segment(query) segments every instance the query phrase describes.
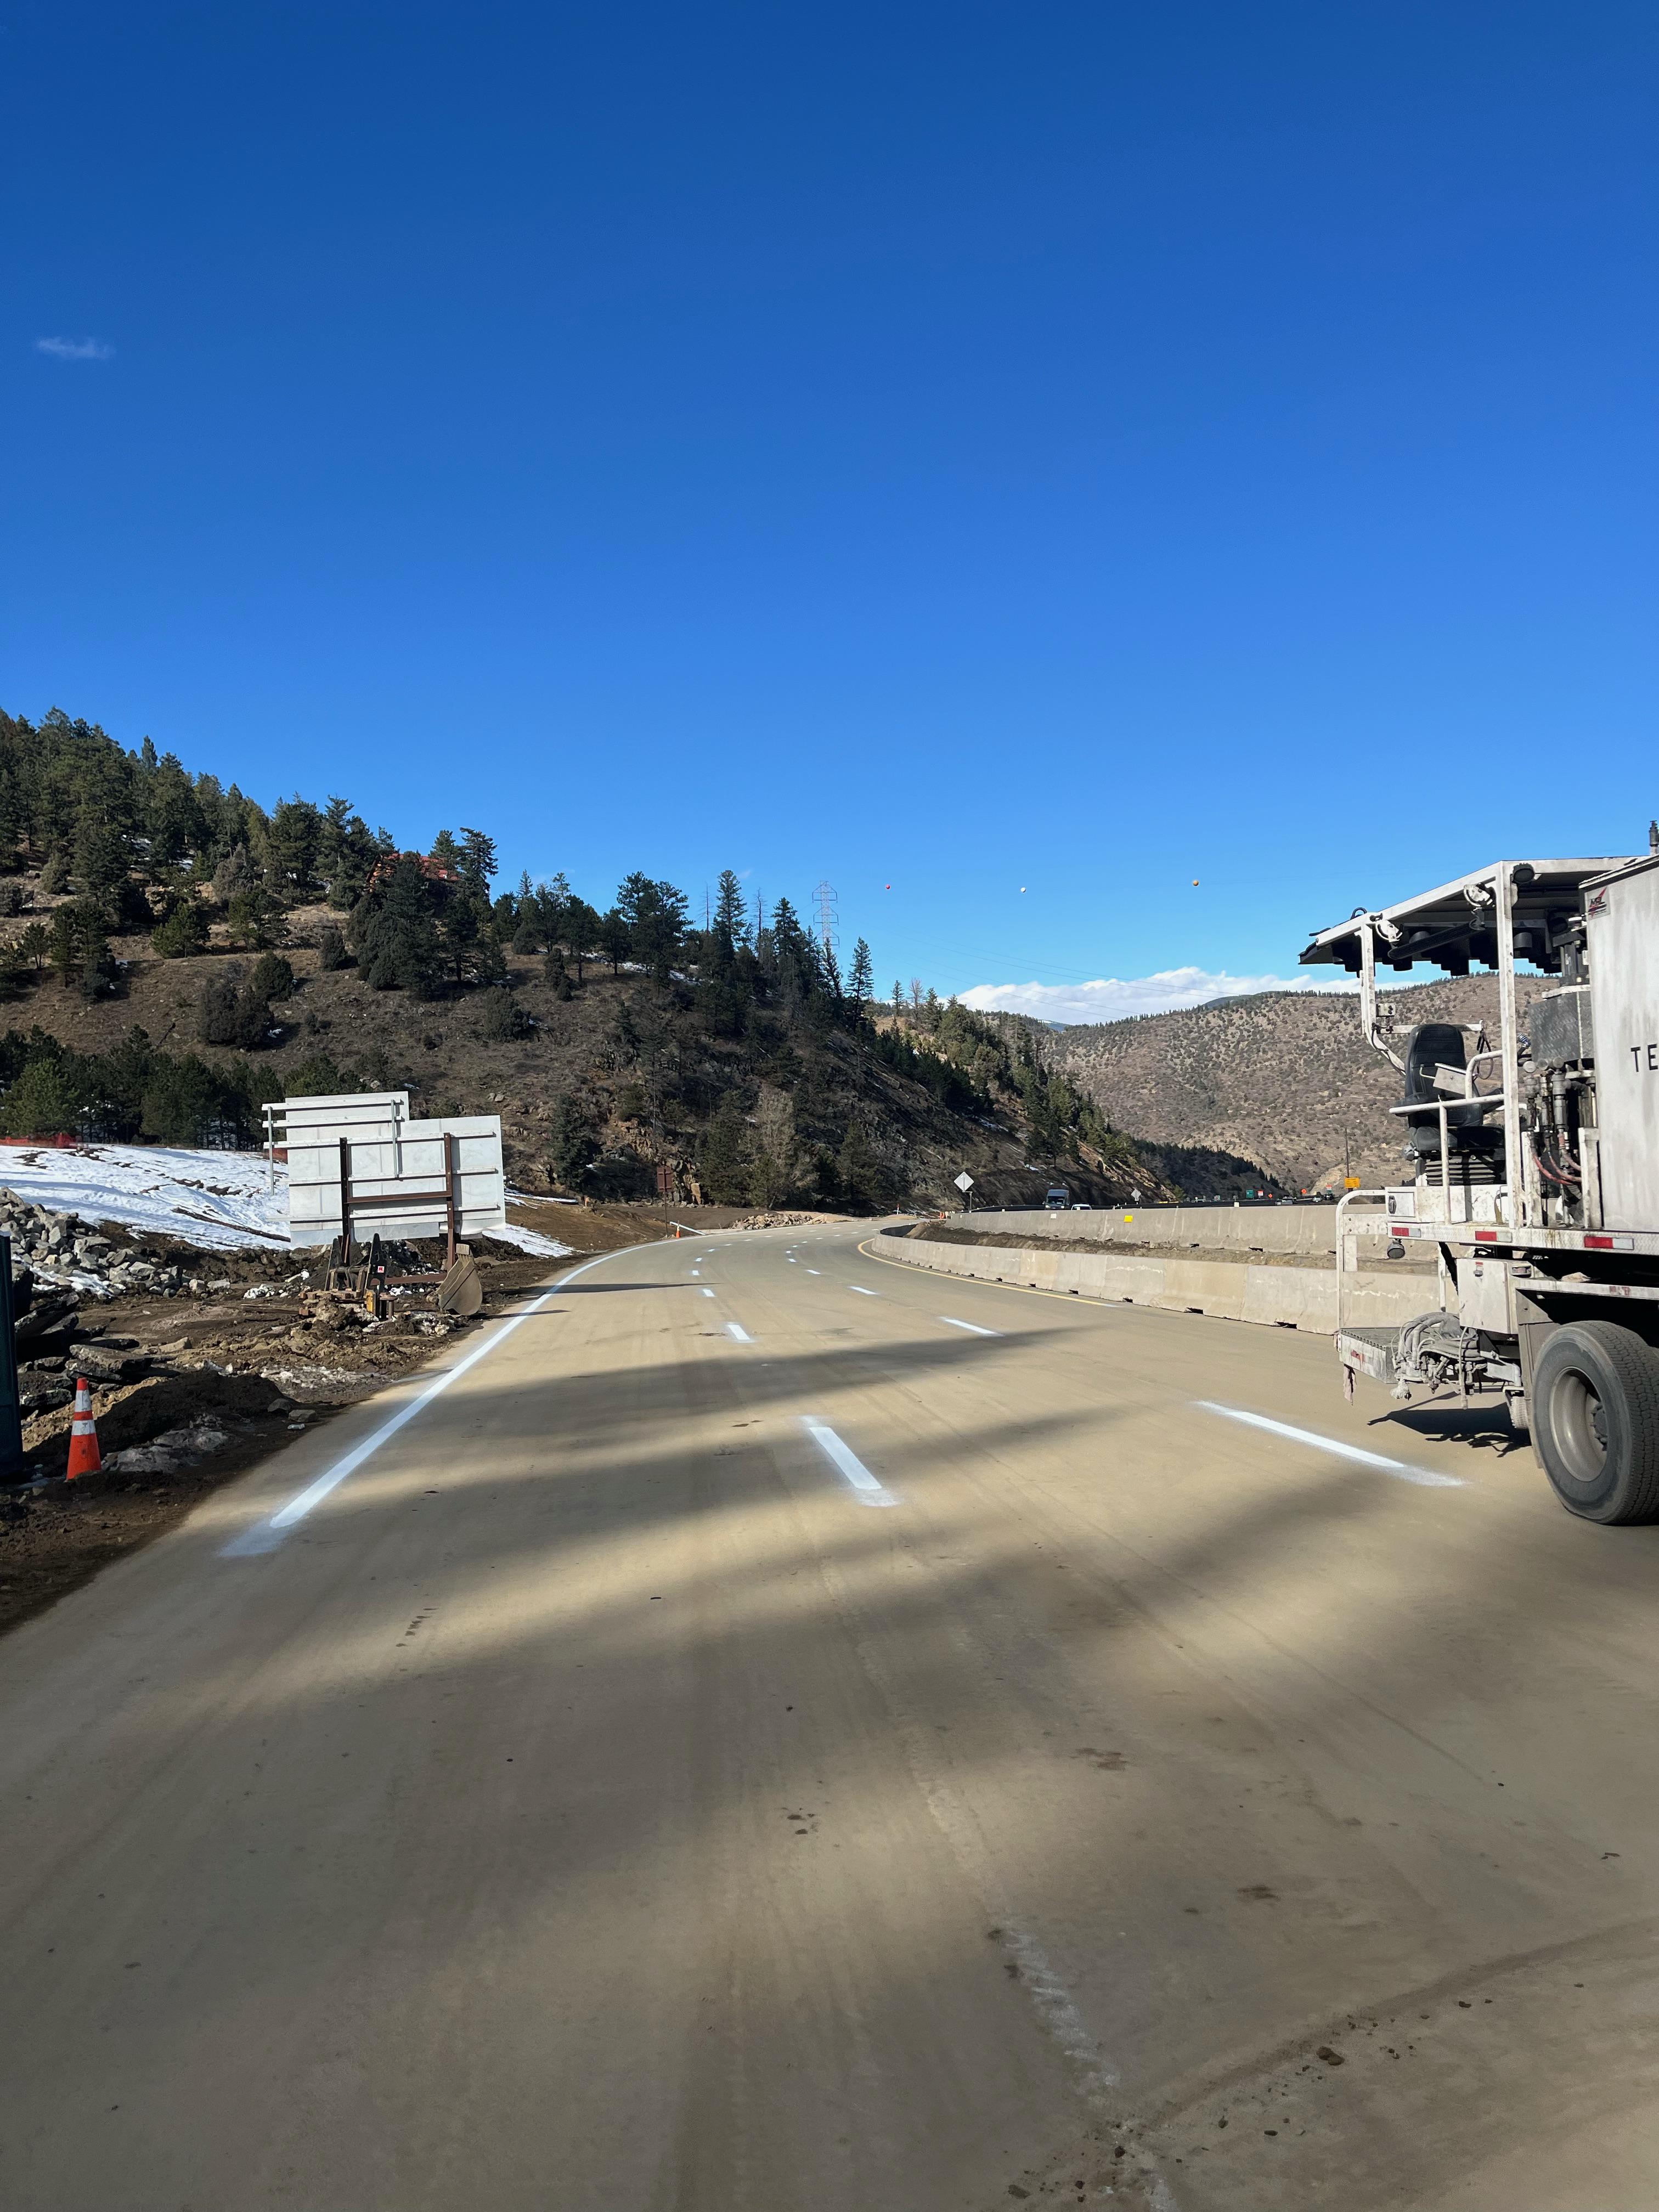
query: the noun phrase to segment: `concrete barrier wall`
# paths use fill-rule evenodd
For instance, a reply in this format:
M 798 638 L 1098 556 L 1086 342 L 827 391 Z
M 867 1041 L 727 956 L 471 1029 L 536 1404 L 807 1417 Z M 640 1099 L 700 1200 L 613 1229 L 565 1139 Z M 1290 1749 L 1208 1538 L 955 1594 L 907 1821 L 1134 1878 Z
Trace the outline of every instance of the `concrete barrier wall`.
M 1336 1206 L 1322 1205 L 1294 1206 L 1201 1206 L 1140 1209 L 1133 1206 L 1048 1212 L 1045 1210 L 985 1211 L 951 1218 L 984 1233 L 1018 1235 L 1036 1246 L 1053 1239 L 1167 1247 L 1177 1251 L 1193 1249 L 1335 1255 Z M 1348 1218 L 1355 1231 L 1381 1234 L 1386 1229 L 1386 1215 L 1370 1206 L 1349 1208 Z
M 1336 1283 L 1334 1261 L 1323 1267 L 1252 1265 L 1243 1261 L 1205 1261 L 945 1243 L 890 1231 L 882 1232 L 877 1247 L 882 1256 L 933 1272 L 1176 1311 L 1188 1311 L 1334 1335 L 1336 1326 Z M 1344 1310 L 1349 1323 L 1362 1326 L 1396 1326 L 1437 1304 L 1437 1284 L 1420 1276 L 1401 1279 L 1361 1270 L 1346 1278 Z

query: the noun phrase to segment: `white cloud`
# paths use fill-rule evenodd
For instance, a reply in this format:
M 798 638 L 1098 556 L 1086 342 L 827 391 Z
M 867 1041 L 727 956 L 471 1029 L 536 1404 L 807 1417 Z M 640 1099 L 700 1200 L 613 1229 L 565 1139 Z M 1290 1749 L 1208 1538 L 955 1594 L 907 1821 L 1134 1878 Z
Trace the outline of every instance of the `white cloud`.
M 960 994 L 963 1004 L 975 1010 L 1014 1012 L 1060 1024 L 1099 1023 L 1195 1006 L 1218 1000 L 1259 993 L 1343 988 L 1342 983 L 1302 975 L 1286 978 L 1271 975 L 1241 976 L 1188 966 L 1137 979 L 1103 979 L 1074 985 L 1046 986 L 1037 983 L 977 986 Z
M 76 340 L 57 337 L 37 338 L 36 349 L 52 357 L 64 360 L 106 360 L 113 356 L 114 349 L 112 346 L 93 338 Z

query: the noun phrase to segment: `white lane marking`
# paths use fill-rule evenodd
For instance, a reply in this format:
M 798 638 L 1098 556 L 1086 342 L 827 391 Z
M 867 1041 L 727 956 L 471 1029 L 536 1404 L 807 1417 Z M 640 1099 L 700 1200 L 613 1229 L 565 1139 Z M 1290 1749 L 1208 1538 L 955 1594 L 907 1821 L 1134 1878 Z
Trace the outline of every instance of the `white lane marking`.
M 822 1272 L 815 1268 L 809 1267 L 806 1271 L 810 1275 L 819 1276 Z
M 873 1506 L 893 1506 L 898 1501 L 866 1468 L 830 1426 L 812 1416 L 802 1416 L 804 1428 L 862 1500 Z
M 1431 1471 L 1252 1413 L 1211 1401 L 1193 1401 L 1198 1407 L 1305 1445 L 1386 1473 L 1395 1478 L 1422 1487 L 1466 1487 L 1464 1479 Z
M 702 1286 L 700 1293 L 708 1298 L 713 1298 L 715 1295 L 711 1287 Z
M 937 1318 L 944 1323 L 981 1336 L 988 1337 L 997 1337 L 1002 1333 L 951 1316 L 940 1316 Z
M 744 1343 L 753 1342 L 753 1338 L 735 1321 L 726 1323 L 726 1332 L 734 1340 Z
M 881 1295 L 858 1285 L 852 1285 L 848 1286 L 854 1293 L 872 1297 L 878 1297 Z
M 255 1556 L 274 1550 L 286 1534 L 422 1410 L 582 1273 L 613 1255 L 603 1255 L 577 1268 L 563 1279 L 556 1289 L 542 1295 L 453 1367 L 436 1376 L 416 1396 L 267 1520 L 258 1522 L 222 1548 L 221 1557 Z

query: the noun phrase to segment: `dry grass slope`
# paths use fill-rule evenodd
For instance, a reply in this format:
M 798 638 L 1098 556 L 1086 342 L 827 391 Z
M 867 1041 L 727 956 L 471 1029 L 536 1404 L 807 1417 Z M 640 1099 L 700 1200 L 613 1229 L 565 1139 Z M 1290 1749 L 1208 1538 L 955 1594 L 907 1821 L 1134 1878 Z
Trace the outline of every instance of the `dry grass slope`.
M 1355 1171 L 1367 1184 L 1399 1176 L 1401 1138 L 1388 1109 L 1401 1098 L 1399 1074 L 1360 1036 L 1352 994 L 1276 993 L 1226 1000 L 1190 1010 L 1065 1030 L 1054 1036 L 1048 1057 L 1108 1112 L 1114 1123 L 1157 1142 L 1216 1146 L 1249 1157 L 1293 1189 L 1310 1185 L 1342 1167 L 1346 1139 Z M 1496 979 L 1480 976 L 1442 981 L 1387 994 L 1399 1023 L 1497 1021 Z M 1543 979 L 1522 978 L 1522 1004 L 1548 985 Z

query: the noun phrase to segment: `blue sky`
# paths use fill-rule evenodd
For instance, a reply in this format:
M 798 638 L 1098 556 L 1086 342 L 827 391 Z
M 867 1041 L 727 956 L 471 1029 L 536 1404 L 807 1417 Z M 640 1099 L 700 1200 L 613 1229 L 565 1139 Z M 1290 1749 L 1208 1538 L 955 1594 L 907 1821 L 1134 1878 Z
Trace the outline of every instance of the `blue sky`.
M 274 796 L 340 791 L 410 844 L 459 821 L 495 830 L 508 874 L 561 869 L 599 900 L 634 866 L 701 890 L 727 864 L 768 898 L 836 884 L 845 934 L 869 937 L 881 981 L 1048 988 L 1042 1012 L 1118 1011 L 1290 971 L 1308 929 L 1498 854 L 1633 850 L 1659 802 L 1655 700 L 1656 14 L 1641 5 L 1440 4 L 707 7 L 24 4 L 0 26 L 6 86 L 0 705 L 35 716 L 54 703 Z

